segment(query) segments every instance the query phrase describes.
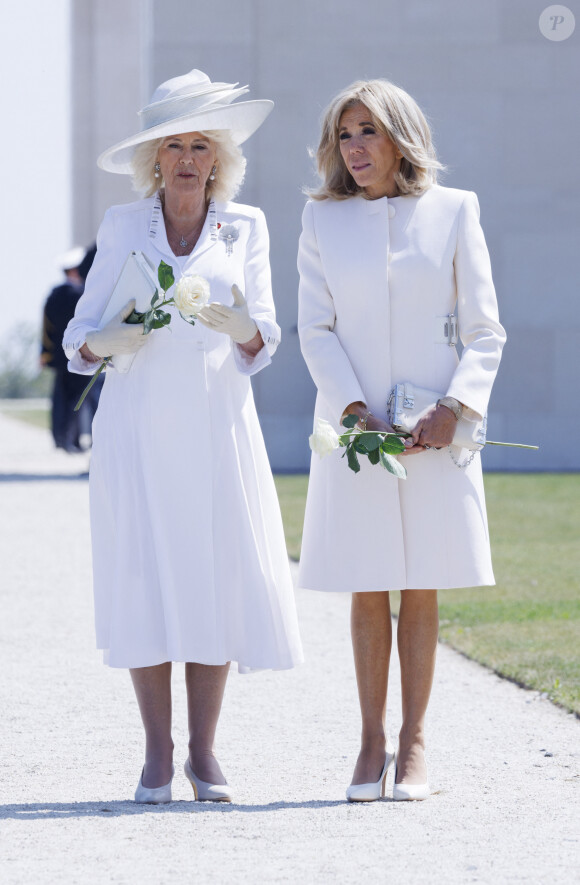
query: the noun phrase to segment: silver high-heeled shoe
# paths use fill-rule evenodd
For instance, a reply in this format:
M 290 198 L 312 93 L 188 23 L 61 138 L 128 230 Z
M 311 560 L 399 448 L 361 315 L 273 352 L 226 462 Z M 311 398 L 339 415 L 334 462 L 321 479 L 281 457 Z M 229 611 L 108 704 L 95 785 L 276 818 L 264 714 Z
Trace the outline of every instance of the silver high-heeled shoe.
M 413 784 L 397 783 L 397 762 L 395 756 L 395 772 L 393 788 L 393 800 L 398 801 L 415 801 L 427 799 L 430 795 L 430 791 L 428 783 L 420 784 Z
M 196 801 L 205 801 L 232 802 L 233 793 L 229 785 L 217 785 L 202 781 L 195 774 L 192 769 L 188 758 L 184 764 L 184 771 L 187 778 L 192 785 Z
M 386 755 L 385 762 L 379 780 L 375 783 L 370 783 L 351 785 L 347 788 L 346 795 L 347 801 L 352 802 L 366 802 L 375 801 L 385 796 L 385 782 L 387 773 L 395 758 L 395 751 L 393 746 L 387 739 Z
M 147 788 L 142 784 L 143 770 L 135 794 L 135 802 L 142 804 L 164 804 L 172 801 L 171 786 L 174 774 L 174 768 L 172 765 L 172 776 L 170 781 L 165 785 L 155 788 Z

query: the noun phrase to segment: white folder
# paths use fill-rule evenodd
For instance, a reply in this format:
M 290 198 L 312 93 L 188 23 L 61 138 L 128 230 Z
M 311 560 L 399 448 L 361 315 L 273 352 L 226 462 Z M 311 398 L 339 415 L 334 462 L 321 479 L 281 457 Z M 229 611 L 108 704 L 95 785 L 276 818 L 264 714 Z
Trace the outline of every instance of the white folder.
M 131 251 L 128 256 L 106 306 L 101 317 L 99 328 L 103 328 L 133 297 L 136 301 L 135 308 L 136 312 L 144 312 L 150 308 L 153 295 L 159 287 L 156 268 L 142 251 Z M 118 372 L 125 373 L 129 371 L 136 354 L 117 355 L 111 360 L 111 364 Z

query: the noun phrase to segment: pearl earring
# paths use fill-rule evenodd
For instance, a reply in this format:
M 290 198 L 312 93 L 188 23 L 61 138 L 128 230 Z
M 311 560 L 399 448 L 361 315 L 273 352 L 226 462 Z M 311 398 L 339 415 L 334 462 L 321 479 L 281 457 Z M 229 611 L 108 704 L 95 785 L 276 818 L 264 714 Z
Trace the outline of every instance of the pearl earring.
M 161 163 L 157 162 L 154 165 L 154 177 L 158 179 L 159 177 L 160 179 L 160 164 Z
M 216 176 L 215 174 L 217 170 L 217 166 L 215 165 L 214 165 L 211 171 L 211 173 L 209 177 L 209 180 L 214 181 Z

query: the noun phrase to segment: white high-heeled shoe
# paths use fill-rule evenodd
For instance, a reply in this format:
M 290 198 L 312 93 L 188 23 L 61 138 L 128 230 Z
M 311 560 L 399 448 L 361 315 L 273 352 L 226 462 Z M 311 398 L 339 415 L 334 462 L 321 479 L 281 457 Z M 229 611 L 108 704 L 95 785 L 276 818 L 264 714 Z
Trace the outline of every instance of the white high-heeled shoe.
M 172 801 L 171 788 L 174 772 L 174 768 L 172 765 L 172 776 L 170 781 L 165 785 L 155 788 L 147 788 L 142 784 L 143 770 L 135 794 L 135 802 L 142 804 L 164 804 Z
M 387 739 L 386 755 L 385 762 L 379 780 L 375 783 L 370 783 L 351 785 L 347 788 L 346 795 L 347 801 L 352 802 L 369 802 L 378 800 L 385 795 L 385 782 L 387 773 L 395 758 L 395 751 L 393 746 Z
M 202 781 L 195 774 L 192 769 L 188 758 L 184 764 L 184 771 L 186 776 L 193 788 L 196 800 L 205 801 L 232 802 L 233 793 L 229 785 L 217 785 Z
M 413 784 L 397 783 L 397 762 L 395 756 L 395 772 L 393 788 L 393 800 L 398 801 L 415 801 L 427 799 L 430 795 L 430 791 L 428 783 L 420 784 Z

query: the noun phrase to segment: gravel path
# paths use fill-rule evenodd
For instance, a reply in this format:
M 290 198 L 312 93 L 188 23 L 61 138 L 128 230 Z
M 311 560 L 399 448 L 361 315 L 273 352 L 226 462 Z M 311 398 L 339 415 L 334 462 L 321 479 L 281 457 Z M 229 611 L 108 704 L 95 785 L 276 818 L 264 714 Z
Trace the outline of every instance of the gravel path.
M 39 883 L 346 883 L 365 878 L 372 882 L 439 883 L 570 883 L 580 881 L 580 722 L 534 692 L 523 691 L 441 645 L 430 712 L 428 758 L 432 796 L 427 802 L 348 805 L 343 799 L 357 753 L 359 720 L 348 628 L 349 600 L 346 596 L 300 592 L 297 597 L 307 660 L 296 672 L 230 675 L 218 737 L 219 758 L 238 799 L 231 807 L 196 802 L 180 768 L 187 748 L 182 664 L 174 671 L 176 768 L 173 804 L 162 807 L 137 806 L 131 801 L 142 763 L 142 733 L 128 674 L 103 667 L 93 639 L 86 468 L 88 458 L 53 452 L 49 435 L 0 414 L 0 666 L 0 878 L 5 885 Z M 388 721 L 394 739 L 400 723 L 397 659 L 394 655 Z

